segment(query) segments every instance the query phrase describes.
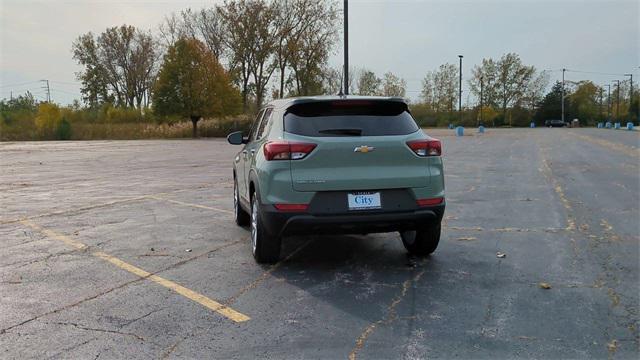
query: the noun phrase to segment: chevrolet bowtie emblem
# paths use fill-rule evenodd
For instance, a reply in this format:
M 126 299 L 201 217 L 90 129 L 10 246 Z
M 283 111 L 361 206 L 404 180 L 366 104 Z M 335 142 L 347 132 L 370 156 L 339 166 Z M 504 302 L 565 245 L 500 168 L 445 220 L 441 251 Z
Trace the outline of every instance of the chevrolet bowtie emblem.
M 354 149 L 354 152 L 366 153 L 371 152 L 375 150 L 375 147 L 365 146 L 367 145 L 361 145 L 363 146 L 359 146 Z

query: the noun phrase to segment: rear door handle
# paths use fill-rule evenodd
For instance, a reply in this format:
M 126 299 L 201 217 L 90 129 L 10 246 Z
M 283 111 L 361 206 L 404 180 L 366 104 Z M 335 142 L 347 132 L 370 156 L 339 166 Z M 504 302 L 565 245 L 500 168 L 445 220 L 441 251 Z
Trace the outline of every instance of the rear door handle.
M 247 150 L 243 150 L 243 152 L 242 150 L 243 156 L 245 160 L 247 158 L 247 154 L 248 154 Z

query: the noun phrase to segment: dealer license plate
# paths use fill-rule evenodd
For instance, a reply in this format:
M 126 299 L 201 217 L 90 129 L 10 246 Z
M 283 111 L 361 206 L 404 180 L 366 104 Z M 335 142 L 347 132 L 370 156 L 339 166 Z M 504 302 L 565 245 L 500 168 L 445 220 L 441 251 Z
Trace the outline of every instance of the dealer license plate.
M 381 208 L 381 201 L 379 192 L 354 192 L 347 194 L 348 200 L 348 206 L 349 210 L 360 210 L 377 209 Z

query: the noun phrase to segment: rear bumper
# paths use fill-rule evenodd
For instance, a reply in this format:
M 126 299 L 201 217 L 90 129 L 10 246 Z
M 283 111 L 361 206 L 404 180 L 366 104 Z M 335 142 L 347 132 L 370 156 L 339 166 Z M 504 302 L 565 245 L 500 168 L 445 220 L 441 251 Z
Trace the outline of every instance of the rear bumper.
M 282 236 L 304 234 L 316 234 L 320 233 L 329 234 L 372 233 L 387 232 L 418 229 L 439 223 L 443 217 L 445 204 L 435 206 L 418 208 L 412 211 L 392 212 L 355 212 L 336 214 L 321 214 L 279 212 L 271 205 L 262 205 L 262 218 L 265 226 L 270 233 Z

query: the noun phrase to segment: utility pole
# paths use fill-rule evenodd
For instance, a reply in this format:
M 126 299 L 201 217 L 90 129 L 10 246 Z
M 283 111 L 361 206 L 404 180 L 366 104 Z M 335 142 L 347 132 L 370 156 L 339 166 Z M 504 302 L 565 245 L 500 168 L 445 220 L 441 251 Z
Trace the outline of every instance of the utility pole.
M 481 76 L 480 79 L 480 124 L 484 125 L 483 118 L 483 76 Z
M 348 0 L 344 0 L 344 7 L 343 11 L 344 19 L 344 94 L 347 95 L 349 94 L 349 69 L 348 46 Z
M 628 118 L 631 119 L 631 109 L 633 102 L 633 74 L 625 74 L 625 76 L 629 76 L 630 78 L 630 96 L 628 112 Z
M 462 125 L 463 116 L 462 111 L 462 63 L 463 55 L 458 55 L 459 59 L 459 110 L 460 124 L 458 125 Z
M 617 82 L 617 90 L 616 92 L 617 96 L 616 101 L 616 114 L 615 118 L 617 122 L 619 119 L 619 111 L 620 93 L 620 80 L 615 80 L 613 81 Z
M 562 87 L 561 106 L 562 110 L 561 117 L 562 122 L 565 123 L 565 108 L 564 104 L 565 98 L 565 73 L 566 69 L 564 67 L 562 70 Z
M 45 86 L 43 83 L 43 89 L 45 89 L 46 90 L 47 102 L 51 102 L 50 92 L 49 81 L 50 80 L 39 80 L 42 82 L 46 84 Z

